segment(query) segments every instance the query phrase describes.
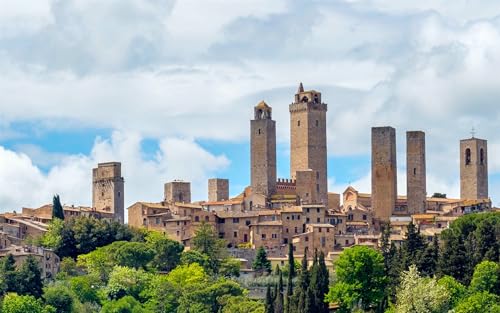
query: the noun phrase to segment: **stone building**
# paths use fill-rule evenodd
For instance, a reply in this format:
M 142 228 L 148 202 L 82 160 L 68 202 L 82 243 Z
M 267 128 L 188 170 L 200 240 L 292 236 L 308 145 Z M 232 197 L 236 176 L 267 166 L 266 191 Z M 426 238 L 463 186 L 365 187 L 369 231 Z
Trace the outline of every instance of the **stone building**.
M 407 200 L 408 214 L 425 213 L 426 207 L 426 199 L 427 195 L 426 188 L 426 164 L 425 141 L 425 133 L 421 131 L 409 131 L 407 134 Z
M 372 127 L 372 134 L 372 205 L 371 205 L 375 218 L 385 222 L 388 221 L 393 212 L 396 204 L 397 190 L 397 170 L 396 147 L 396 132 L 394 128 L 390 127 Z
M 164 202 L 171 204 L 176 202 L 185 203 L 191 203 L 191 186 L 190 182 L 186 182 L 179 180 L 173 180 L 175 181 L 167 182 L 164 186 Z
M 124 223 L 124 179 L 121 175 L 121 163 L 117 162 L 110 162 L 106 163 L 99 163 L 97 168 L 93 168 L 93 182 L 92 207 L 99 211 L 112 213 L 115 220 Z
M 34 246 L 29 246 L 12 245 L 0 250 L 0 258 L 6 257 L 8 254 L 12 255 L 16 263 L 16 267 L 20 267 L 26 260 L 30 256 L 34 257 L 38 264 L 41 272 L 41 279 L 55 279 L 56 274 L 59 272 L 60 264 L 60 260 L 58 256 L 51 250 L 40 247 Z
M 322 102 L 321 93 L 314 90 L 305 91 L 301 82 L 293 103 L 289 105 L 290 119 L 290 136 L 291 140 L 290 151 L 290 173 L 292 180 L 297 180 L 297 172 L 312 170 L 315 176 L 314 183 L 309 189 L 315 189 L 315 197 L 308 200 L 312 203 L 321 203 L 326 205 L 328 201 L 327 188 L 327 155 L 326 120 L 327 104 Z
M 213 202 L 229 200 L 229 179 L 213 178 L 208 180 L 208 200 L 209 202 Z
M 488 199 L 488 166 L 487 145 L 487 141 L 473 137 L 469 139 L 460 140 L 460 175 L 461 199 L 477 200 L 480 199 Z
M 251 182 L 252 192 L 267 197 L 271 196 L 276 190 L 276 132 L 276 125 L 274 120 L 272 120 L 272 108 L 262 101 L 254 107 L 254 118 L 251 122 L 251 141 L 250 145 L 251 153 Z

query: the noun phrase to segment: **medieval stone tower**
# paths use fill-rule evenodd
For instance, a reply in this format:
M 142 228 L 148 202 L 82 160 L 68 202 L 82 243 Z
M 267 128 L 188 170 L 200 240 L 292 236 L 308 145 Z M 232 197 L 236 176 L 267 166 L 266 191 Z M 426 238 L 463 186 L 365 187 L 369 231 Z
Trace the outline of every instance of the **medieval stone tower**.
M 396 148 L 396 133 L 394 128 L 390 127 L 374 127 L 372 130 L 372 208 L 375 217 L 382 221 L 388 221 L 395 207 L 397 194 L 397 171 Z
M 164 202 L 169 203 L 181 202 L 182 203 L 191 203 L 191 186 L 190 182 L 180 181 L 182 180 L 173 180 L 175 181 L 167 182 L 164 186 Z
M 327 104 L 322 102 L 321 93 L 313 90 L 305 91 L 301 82 L 295 97 L 294 101 L 289 107 L 290 117 L 291 144 L 290 148 L 291 162 L 290 171 L 291 178 L 295 180 L 297 177 L 297 172 L 310 170 L 314 171 L 315 178 L 313 187 L 316 192 L 318 202 L 322 203 L 326 205 L 328 200 L 327 191 L 327 151 L 326 120 Z
M 425 133 L 421 131 L 409 131 L 407 134 L 407 190 L 408 214 L 425 213 L 426 207 L 426 163 L 425 140 Z
M 276 161 L 276 125 L 274 120 L 272 120 L 272 108 L 262 101 L 254 107 L 254 118 L 251 122 L 251 185 L 253 193 L 268 196 L 272 195 L 276 190 L 276 178 L 277 174 Z
M 462 140 L 460 142 L 460 164 L 461 198 L 464 199 L 488 199 L 488 168 L 487 145 L 487 140 L 473 138 Z
M 114 219 L 124 224 L 124 179 L 121 175 L 121 163 L 117 162 L 110 162 L 108 163 L 99 163 L 97 168 L 93 168 L 93 188 L 92 207 L 99 211 L 109 212 L 114 214 Z
M 214 202 L 228 200 L 229 198 L 229 179 L 213 178 L 208 180 L 208 201 L 210 202 Z

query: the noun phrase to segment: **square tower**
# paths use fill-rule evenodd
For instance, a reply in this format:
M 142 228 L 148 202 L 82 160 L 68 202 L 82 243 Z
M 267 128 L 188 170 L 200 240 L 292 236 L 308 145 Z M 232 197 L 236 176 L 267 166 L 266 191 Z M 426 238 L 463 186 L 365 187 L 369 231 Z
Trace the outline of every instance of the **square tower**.
M 276 178 L 277 174 L 276 163 L 276 129 L 275 122 L 272 118 L 272 108 L 262 101 L 254 108 L 254 120 L 251 120 L 251 185 L 253 193 L 266 196 L 271 196 L 276 190 Z
M 327 188 L 327 151 L 326 120 L 327 104 L 321 102 L 321 93 L 313 90 L 305 91 L 301 83 L 295 96 L 294 103 L 290 104 L 289 108 L 290 116 L 290 138 L 291 143 L 290 150 L 291 159 L 290 164 L 290 172 L 291 178 L 295 180 L 297 177 L 297 172 L 311 170 L 315 172 L 315 187 L 319 202 L 326 205 L 328 201 Z
M 408 212 L 410 214 L 425 213 L 426 207 L 426 198 L 427 194 L 426 189 L 426 163 L 425 140 L 425 133 L 421 131 L 409 131 L 407 134 L 407 190 Z
M 372 208 L 375 217 L 382 221 L 388 221 L 395 207 L 397 195 L 397 171 L 396 148 L 396 133 L 394 128 L 390 127 L 372 127 L 372 134 Z
M 109 162 L 107 163 L 99 163 L 97 168 L 93 168 L 93 182 L 92 205 L 97 211 L 101 211 L 113 213 L 115 220 L 124 223 L 124 179 L 121 175 L 121 163 L 117 162 Z
M 460 142 L 460 173 L 461 199 L 470 199 L 468 200 L 484 199 L 488 199 L 488 168 L 487 145 L 487 140 L 473 138 L 462 140 Z
M 164 186 L 164 201 L 171 204 L 176 202 L 187 203 L 191 203 L 191 193 L 190 182 L 186 182 L 177 180 L 171 182 L 167 182 Z
M 210 202 L 214 202 L 228 200 L 229 198 L 229 179 L 213 178 L 208 180 L 208 201 Z

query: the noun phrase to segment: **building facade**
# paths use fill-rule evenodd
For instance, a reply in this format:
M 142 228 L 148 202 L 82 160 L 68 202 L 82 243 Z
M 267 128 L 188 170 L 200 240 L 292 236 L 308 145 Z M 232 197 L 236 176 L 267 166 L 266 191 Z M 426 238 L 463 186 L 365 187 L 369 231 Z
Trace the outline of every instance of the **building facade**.
M 426 207 L 426 199 L 427 195 L 426 188 L 426 164 L 425 141 L 425 133 L 421 131 L 409 131 L 407 134 L 407 205 L 409 214 L 425 213 Z

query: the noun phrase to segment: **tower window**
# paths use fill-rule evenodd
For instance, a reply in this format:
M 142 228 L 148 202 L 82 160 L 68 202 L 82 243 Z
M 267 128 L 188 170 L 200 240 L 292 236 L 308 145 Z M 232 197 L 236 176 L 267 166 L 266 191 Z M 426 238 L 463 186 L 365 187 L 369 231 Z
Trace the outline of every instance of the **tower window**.
M 319 189 L 319 184 L 316 184 L 316 189 L 318 193 L 319 191 L 320 187 Z
M 261 129 L 258 129 L 258 133 L 260 136 L 261 132 Z
M 319 179 L 319 173 L 317 170 L 316 175 L 316 179 Z
M 483 165 L 484 165 L 484 150 L 482 147 L 480 150 L 480 164 Z
M 121 192 L 119 190 L 118 192 L 118 197 L 122 196 L 121 195 Z
M 319 125 L 319 120 L 317 120 L 315 122 L 317 128 Z
M 471 151 L 468 147 L 465 151 L 465 165 L 470 165 L 471 163 Z
M 416 168 L 413 169 L 413 174 L 416 175 Z
M 297 126 L 300 127 L 300 120 L 297 122 Z

